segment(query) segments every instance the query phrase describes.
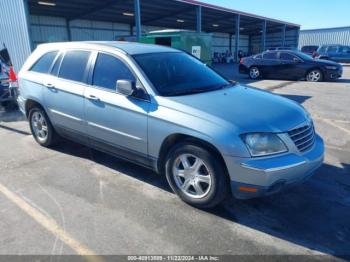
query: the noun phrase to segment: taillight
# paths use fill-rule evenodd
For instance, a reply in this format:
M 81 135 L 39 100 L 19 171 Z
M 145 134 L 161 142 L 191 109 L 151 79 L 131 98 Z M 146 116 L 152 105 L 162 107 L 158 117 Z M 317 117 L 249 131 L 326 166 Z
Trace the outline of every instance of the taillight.
M 240 60 L 240 64 L 243 64 L 244 63 L 244 59 L 242 57 Z

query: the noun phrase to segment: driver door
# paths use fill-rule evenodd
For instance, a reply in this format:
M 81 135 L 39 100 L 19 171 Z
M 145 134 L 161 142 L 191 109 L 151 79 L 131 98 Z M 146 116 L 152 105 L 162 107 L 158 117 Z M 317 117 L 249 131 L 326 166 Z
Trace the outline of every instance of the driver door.
M 126 96 L 116 92 L 116 80 L 126 80 L 137 81 L 136 77 L 124 61 L 113 54 L 101 53 L 95 53 L 96 57 L 90 80 L 92 84 L 85 89 L 85 115 L 88 126 L 88 134 L 92 145 L 103 150 L 120 155 L 125 158 L 131 159 L 133 154 L 146 158 L 148 153 L 147 146 L 147 120 L 150 102 L 131 96 Z

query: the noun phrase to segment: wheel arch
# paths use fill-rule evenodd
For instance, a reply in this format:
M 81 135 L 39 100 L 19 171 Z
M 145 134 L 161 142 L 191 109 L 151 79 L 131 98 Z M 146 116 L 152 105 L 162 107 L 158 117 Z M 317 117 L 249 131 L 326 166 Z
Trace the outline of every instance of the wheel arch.
M 172 134 L 165 138 L 161 145 L 158 157 L 157 165 L 157 169 L 160 174 L 165 174 L 165 164 L 168 152 L 176 145 L 180 143 L 186 143 L 184 142 L 192 143 L 196 145 L 200 146 L 215 154 L 222 163 L 226 173 L 228 176 L 228 172 L 226 164 L 222 155 L 218 149 L 212 144 L 202 139 L 188 135 L 179 133 L 175 133 L 177 134 Z
M 325 74 L 323 69 L 319 66 L 316 65 L 310 68 L 306 71 L 305 78 L 307 78 L 308 74 L 313 70 L 319 70 L 321 72 L 322 76 L 323 79 L 324 75 Z
M 31 109 L 35 107 L 39 107 L 45 111 L 46 113 L 46 111 L 43 105 L 41 105 L 41 103 L 33 99 L 27 99 L 25 105 L 25 113 L 27 118 L 29 117 L 29 113 Z

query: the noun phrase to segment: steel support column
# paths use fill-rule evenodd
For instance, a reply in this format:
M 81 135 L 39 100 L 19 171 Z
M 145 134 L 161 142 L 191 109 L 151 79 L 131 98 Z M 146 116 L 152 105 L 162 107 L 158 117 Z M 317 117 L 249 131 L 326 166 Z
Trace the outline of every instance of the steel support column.
M 196 30 L 199 34 L 202 30 L 202 8 L 201 6 L 197 6 L 196 9 Z
M 66 24 L 67 36 L 67 40 L 70 41 L 72 41 L 72 37 L 71 33 L 70 22 L 68 19 L 65 20 Z
M 239 50 L 240 38 L 240 15 L 239 13 L 236 17 L 235 26 L 235 61 L 238 62 L 239 60 L 238 54 Z
M 267 22 L 268 21 L 264 20 L 262 26 L 262 41 L 261 48 L 262 46 L 262 51 L 266 51 L 266 36 L 267 26 Z
M 286 29 L 287 25 L 283 25 L 282 30 L 282 47 L 285 47 L 286 43 Z
M 140 4 L 140 0 L 134 0 L 134 9 L 135 25 L 136 37 L 136 41 L 139 42 L 141 37 L 141 17 Z

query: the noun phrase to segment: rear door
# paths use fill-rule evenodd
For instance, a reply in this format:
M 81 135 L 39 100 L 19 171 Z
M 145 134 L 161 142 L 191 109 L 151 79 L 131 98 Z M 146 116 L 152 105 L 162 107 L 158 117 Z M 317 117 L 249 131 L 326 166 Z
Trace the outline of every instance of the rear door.
M 114 54 L 100 52 L 95 54 L 95 62 L 90 74 L 90 86 L 85 89 L 85 113 L 88 126 L 88 134 L 91 139 L 90 143 L 95 147 L 115 153 L 127 158 L 132 158 L 137 156 L 144 161 L 147 157 L 147 118 L 150 105 L 149 101 L 131 96 L 126 96 L 116 92 L 116 84 L 117 80 L 130 80 L 135 82 L 137 87 L 141 89 L 142 87 L 135 74 L 130 68 L 124 58 L 122 58 Z
M 338 62 L 340 58 L 340 53 L 338 51 L 339 47 L 337 46 L 329 46 L 327 50 L 327 54 L 329 59 L 330 60 Z
M 48 113 L 51 120 L 57 129 L 69 136 L 73 136 L 77 139 L 82 139 L 81 143 L 88 141 L 81 135 L 86 135 L 87 129 L 86 124 L 84 121 L 84 91 L 86 86 L 87 76 L 87 66 L 92 52 L 84 50 L 67 50 L 59 55 L 56 60 L 51 73 L 52 77 L 44 79 L 45 92 L 44 99 L 48 109 Z

